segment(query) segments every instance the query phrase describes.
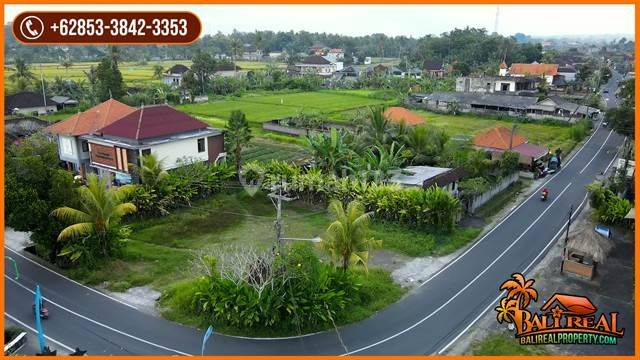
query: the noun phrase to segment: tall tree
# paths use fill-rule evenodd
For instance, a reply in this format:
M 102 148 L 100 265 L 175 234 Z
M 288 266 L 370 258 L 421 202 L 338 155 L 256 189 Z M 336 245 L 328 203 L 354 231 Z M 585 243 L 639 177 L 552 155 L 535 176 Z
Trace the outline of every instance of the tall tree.
M 28 82 L 35 79 L 35 75 L 31 72 L 29 64 L 22 58 L 16 58 L 13 68 L 12 67 L 13 73 L 9 77 L 10 80 L 15 83 L 21 80 Z
M 153 77 L 156 79 L 162 79 L 163 74 L 164 70 L 163 66 L 159 64 L 155 64 L 153 67 Z
M 215 71 L 216 63 L 212 56 L 204 52 L 200 51 L 193 57 L 192 62 L 191 71 L 192 71 L 199 85 L 202 94 L 205 94 L 207 90 L 207 85 L 209 82 L 211 77 Z
M 244 113 L 239 110 L 233 110 L 225 128 L 225 141 L 229 152 L 233 153 L 236 167 L 236 172 L 239 173 L 241 166 L 241 158 L 242 148 L 247 145 L 252 137 L 248 122 Z
M 113 63 L 111 57 L 104 57 L 96 69 L 97 89 L 97 96 L 99 101 L 104 101 L 110 99 L 108 98 L 121 99 L 125 94 L 125 89 L 122 75 L 117 65 Z
M 369 252 L 373 247 L 381 246 L 381 241 L 374 240 L 369 234 L 370 219 L 373 213 L 365 212 L 364 207 L 359 201 L 353 201 L 348 204 L 346 212 L 341 201 L 333 200 L 329 205 L 329 210 L 332 215 L 334 220 L 329 226 L 320 243 L 320 247 L 332 257 L 334 261 L 339 262 L 345 273 L 350 265 L 361 264 L 367 270 L 369 256 Z

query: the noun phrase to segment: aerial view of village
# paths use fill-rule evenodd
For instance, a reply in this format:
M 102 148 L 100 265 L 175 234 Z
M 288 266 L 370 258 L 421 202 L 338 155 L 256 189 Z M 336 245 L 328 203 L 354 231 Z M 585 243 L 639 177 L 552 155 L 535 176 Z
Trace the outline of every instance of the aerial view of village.
M 4 5 L 4 355 L 635 355 L 634 208 L 635 5 L 177 5 L 84 5 L 81 11 L 187 11 L 198 16 L 202 32 L 192 44 L 26 43 L 15 36 L 38 37 L 40 19 L 16 20 L 26 11 L 78 11 L 71 5 Z

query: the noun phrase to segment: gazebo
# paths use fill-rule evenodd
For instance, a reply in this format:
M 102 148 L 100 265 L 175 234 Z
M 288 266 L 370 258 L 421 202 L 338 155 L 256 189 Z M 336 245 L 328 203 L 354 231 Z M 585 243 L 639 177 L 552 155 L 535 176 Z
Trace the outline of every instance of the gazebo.
M 594 276 L 596 267 L 598 263 L 603 263 L 608 253 L 613 247 L 611 240 L 601 235 L 594 230 L 594 226 L 585 226 L 570 233 L 569 238 L 565 246 L 564 257 L 562 264 L 561 271 L 578 275 L 591 280 Z

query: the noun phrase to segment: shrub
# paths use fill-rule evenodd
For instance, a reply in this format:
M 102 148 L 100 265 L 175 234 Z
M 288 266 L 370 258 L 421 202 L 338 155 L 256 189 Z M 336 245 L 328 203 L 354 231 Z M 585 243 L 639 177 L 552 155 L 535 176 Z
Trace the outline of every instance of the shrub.
M 632 205 L 628 200 L 620 198 L 613 192 L 602 185 L 602 183 L 595 182 L 587 186 L 587 190 L 589 191 L 589 198 L 590 204 L 593 208 L 596 215 L 600 221 L 610 224 L 616 224 L 621 222 L 632 207 Z

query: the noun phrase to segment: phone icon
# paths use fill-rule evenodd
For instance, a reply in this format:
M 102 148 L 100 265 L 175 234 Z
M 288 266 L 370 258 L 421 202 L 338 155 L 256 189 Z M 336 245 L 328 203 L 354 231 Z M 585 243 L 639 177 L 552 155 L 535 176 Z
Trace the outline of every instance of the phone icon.
M 28 16 L 22 20 L 20 26 L 20 32 L 22 33 L 23 37 L 29 40 L 34 40 L 40 37 L 44 31 L 44 25 L 41 19 L 36 16 Z

